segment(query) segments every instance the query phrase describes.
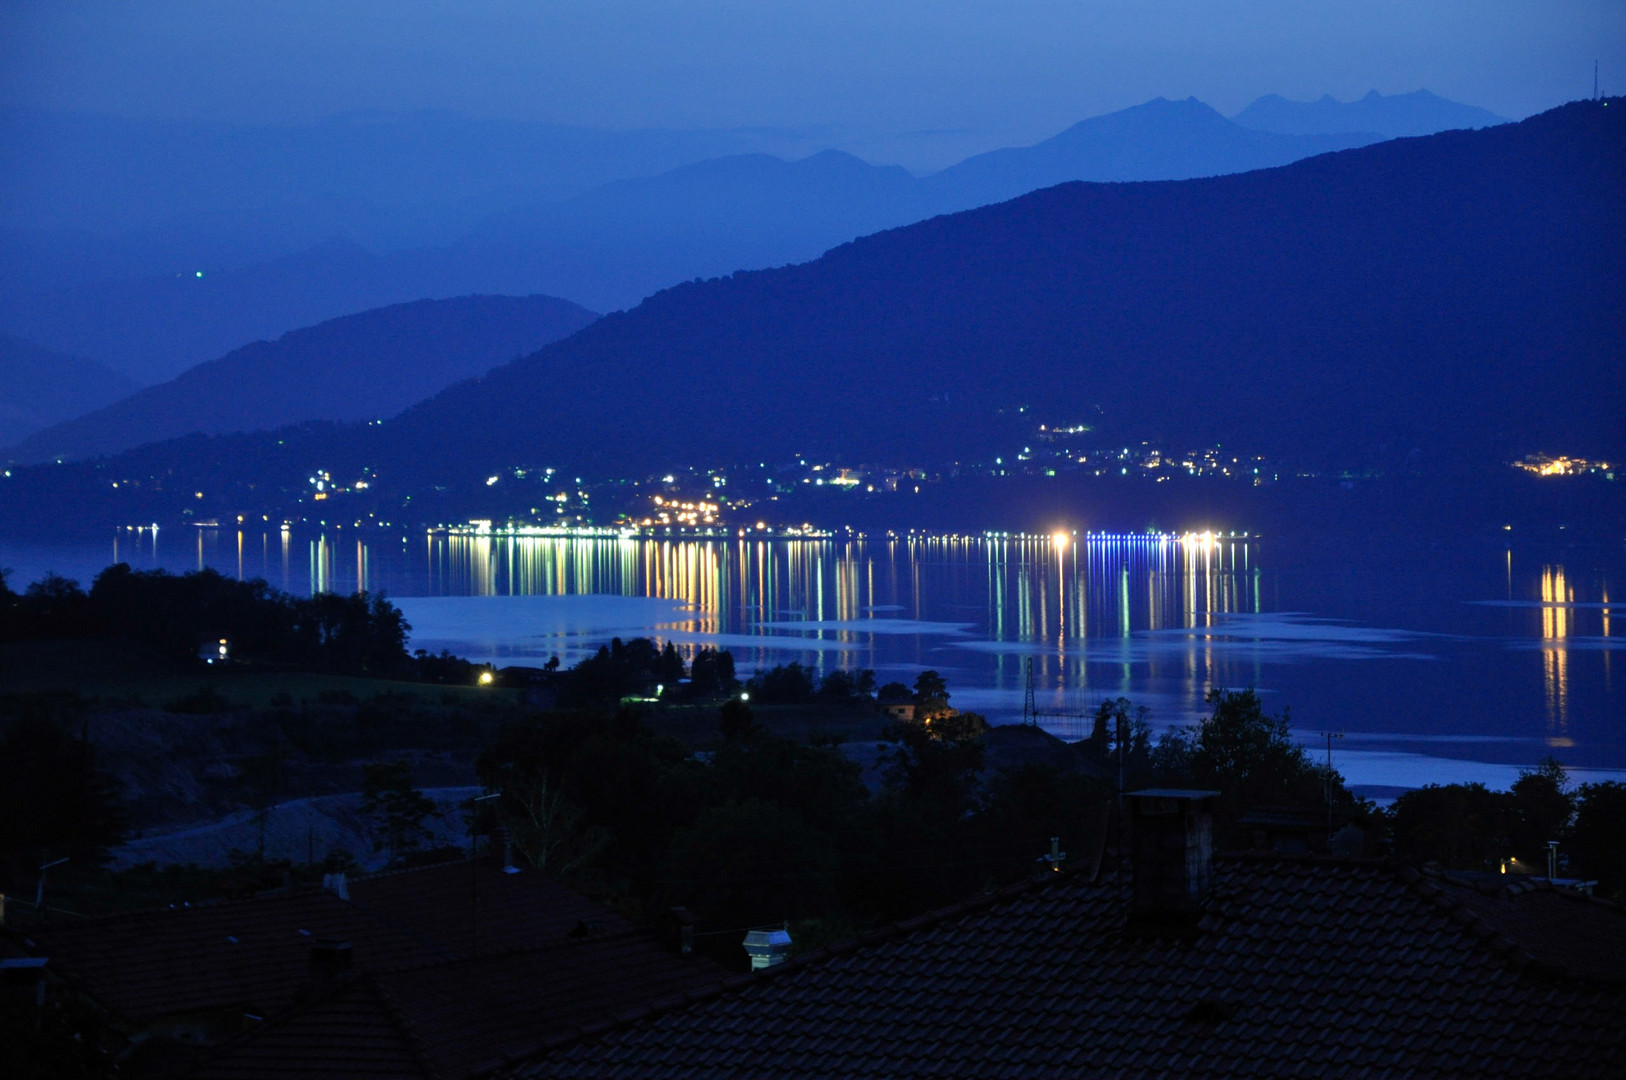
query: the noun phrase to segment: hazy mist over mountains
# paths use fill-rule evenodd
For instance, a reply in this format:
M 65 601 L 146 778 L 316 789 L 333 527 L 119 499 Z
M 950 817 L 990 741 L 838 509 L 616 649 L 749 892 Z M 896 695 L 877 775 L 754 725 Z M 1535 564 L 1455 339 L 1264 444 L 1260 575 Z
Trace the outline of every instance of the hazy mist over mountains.
M 92 361 L 51 352 L 30 342 L 0 335 L 0 449 L 42 428 L 123 398 L 137 390 L 137 385 L 126 377 Z
M 1307 103 L 1289 124 L 1269 98 L 1250 106 L 1248 125 L 1232 122 L 1197 101 L 1157 101 L 1083 122 L 1035 146 L 989 152 L 923 178 L 832 151 L 785 161 L 808 145 L 808 133 L 768 129 L 611 131 L 498 121 L 466 121 L 443 114 L 352 114 L 312 124 L 279 127 L 62 116 L 13 108 L 0 115 L 0 331 L 121 369 L 140 382 L 157 382 L 244 344 L 346 314 L 413 299 L 474 294 L 557 295 L 597 310 L 624 308 L 676 281 L 803 261 L 860 235 L 1008 198 L 1062 181 L 1176 179 L 1268 167 L 1421 127 L 1496 121 L 1489 113 L 1414 93 L 1343 104 Z
M 792 459 L 939 467 L 1018 451 L 1040 424 L 1093 426 L 1103 438 L 1150 442 L 1175 451 L 1214 444 L 1336 474 L 1418 476 L 1472 513 L 1495 512 L 1473 486 L 1508 472 L 1506 461 L 1541 449 L 1615 459 L 1626 451 L 1619 404 L 1626 399 L 1626 314 L 1615 298 L 1626 275 L 1626 110 L 1618 100 L 1574 103 L 1516 124 L 1380 143 L 1271 169 L 1203 179 L 1139 184 L 1066 183 L 1001 203 L 867 236 L 803 265 L 734 274 L 666 289 L 528 357 L 451 387 L 379 426 L 325 426 L 156 445 L 103 462 L 14 472 L 7 500 L 90 521 L 154 520 L 170 490 L 207 492 L 196 513 L 227 513 L 244 501 L 297 497 L 311 468 L 376 477 L 369 500 L 393 521 L 404 493 L 471 491 L 500 501 L 507 470 L 552 467 L 603 478 L 651 476 L 672 467 Z M 169 478 L 130 495 L 106 487 L 113 476 Z
M 4 453 L 14 461 L 29 462 L 116 452 L 137 445 L 191 434 L 262 430 L 314 420 L 355 421 L 388 417 L 457 381 L 473 377 L 577 331 L 598 317 L 577 305 L 546 296 L 516 297 L 471 296 L 448 300 L 422 300 L 348 316 L 289 333 L 274 341 L 253 343 L 191 369 L 169 382 L 149 387 L 98 410 L 38 432 Z

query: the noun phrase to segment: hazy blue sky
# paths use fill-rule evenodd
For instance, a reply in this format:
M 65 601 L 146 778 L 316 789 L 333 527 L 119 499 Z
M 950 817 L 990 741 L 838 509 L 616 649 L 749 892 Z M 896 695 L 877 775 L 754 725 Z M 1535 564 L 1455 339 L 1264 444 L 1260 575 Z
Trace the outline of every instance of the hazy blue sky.
M 473 114 L 610 126 L 820 126 L 838 132 L 968 129 L 999 137 L 1045 136 L 1076 120 L 1158 97 L 1197 96 L 1229 114 L 1264 92 L 1302 98 L 1427 89 L 1517 118 L 1590 92 L 1593 58 L 1602 60 L 1605 90 L 1626 91 L 1626 0 L 878 0 L 529 0 L 8 0 L 0 10 L 0 102 L 147 116 L 294 120 L 350 109 L 440 108 Z

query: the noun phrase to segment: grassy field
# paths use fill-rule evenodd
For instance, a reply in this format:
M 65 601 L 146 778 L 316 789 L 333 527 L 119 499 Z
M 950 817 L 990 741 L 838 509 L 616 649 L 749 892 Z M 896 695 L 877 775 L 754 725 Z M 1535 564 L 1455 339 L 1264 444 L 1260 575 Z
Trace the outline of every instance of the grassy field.
M 67 640 L 0 643 L 0 693 L 72 692 L 82 697 L 159 707 L 212 690 L 238 708 L 265 709 L 289 703 L 296 706 L 349 697 L 362 702 L 381 695 L 426 704 L 454 704 L 493 700 L 517 705 L 520 692 L 489 687 L 441 685 L 335 674 L 266 670 L 242 667 L 166 669 L 137 647 L 115 640 Z

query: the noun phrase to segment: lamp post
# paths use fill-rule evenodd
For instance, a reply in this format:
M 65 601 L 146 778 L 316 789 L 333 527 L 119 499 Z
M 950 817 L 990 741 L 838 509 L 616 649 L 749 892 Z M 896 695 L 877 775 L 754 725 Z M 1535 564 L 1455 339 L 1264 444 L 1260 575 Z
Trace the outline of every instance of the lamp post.
M 477 956 L 477 835 L 478 809 L 473 805 L 501 797 L 502 791 L 498 791 L 474 797 L 470 800 L 471 806 L 470 829 L 471 838 L 470 855 L 471 879 L 471 900 L 470 921 L 471 943 L 471 959 Z
M 1332 789 L 1333 769 L 1332 744 L 1334 739 L 1343 739 L 1345 736 L 1343 732 L 1324 731 L 1320 733 L 1326 740 L 1325 793 L 1327 809 L 1327 824 L 1329 839 L 1332 833 L 1333 817 L 1333 804 Z

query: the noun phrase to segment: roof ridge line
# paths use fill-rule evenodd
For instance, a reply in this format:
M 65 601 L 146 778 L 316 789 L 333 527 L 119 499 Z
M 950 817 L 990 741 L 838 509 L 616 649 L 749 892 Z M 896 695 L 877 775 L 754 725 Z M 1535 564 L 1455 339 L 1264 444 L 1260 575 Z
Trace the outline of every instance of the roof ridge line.
M 285 891 L 279 887 L 274 895 L 256 895 L 245 897 L 219 897 L 178 905 L 172 904 L 159 907 L 148 907 L 131 910 L 109 911 L 80 916 L 72 921 L 54 924 L 58 926 L 80 926 L 120 920 L 162 916 L 197 911 L 212 911 L 260 902 L 311 896 L 332 892 L 314 884 L 302 884 Z M 27 937 L 23 931 L 14 927 L 6 927 L 7 932 Z
M 1438 882 L 1445 875 L 1427 871 L 1415 871 L 1419 885 L 1425 885 L 1431 892 L 1425 894 L 1446 914 L 1455 919 L 1482 941 L 1506 958 L 1516 974 L 1559 979 L 1576 984 L 1617 989 L 1626 983 L 1626 978 L 1610 978 L 1573 972 L 1558 964 L 1544 959 L 1491 924 L 1465 900 L 1453 897 L 1447 887 Z M 1615 902 L 1558 887 L 1548 880 L 1539 879 L 1518 882 L 1521 892 L 1543 892 L 1572 901 L 1621 910 Z
M 1405 873 L 1396 875 L 1415 894 L 1430 903 L 1501 960 L 1518 976 L 1556 978 L 1571 982 L 1603 986 L 1615 986 L 1619 983 L 1573 974 L 1534 955 L 1529 949 L 1486 921 L 1465 900 L 1453 896 L 1434 873 L 1409 867 L 1400 867 Z
M 682 991 L 661 1000 L 632 1007 L 615 1016 L 601 1019 L 537 1043 L 533 1048 L 479 1069 L 473 1076 L 483 1077 L 524 1060 L 552 1053 L 567 1046 L 589 1040 L 647 1018 L 664 1015 L 800 971 L 868 946 L 876 945 L 1048 887 L 1057 880 L 1078 876 L 1064 867 L 1060 871 L 1019 882 L 904 920 L 895 920 L 876 929 L 786 960 L 773 966 L 726 978 L 710 988 Z
M 438 1080 L 441 1074 L 429 1056 L 421 1036 L 399 1005 L 374 973 L 367 976 L 369 985 L 383 1007 L 390 1022 L 395 1025 L 402 1035 L 413 1058 L 427 1078 Z
M 297 1000 L 294 1004 L 252 1028 L 243 1030 L 211 1046 L 202 1047 L 200 1052 L 188 1062 L 183 1075 L 195 1074 L 202 1067 L 262 1038 L 267 1033 L 282 1027 L 315 1009 L 370 983 L 372 974 L 364 972 L 342 980 L 323 992 L 304 1000 Z
M 583 942 L 590 943 L 613 941 L 636 937 L 657 937 L 654 932 L 630 923 L 624 928 L 578 939 L 540 941 L 529 945 L 511 945 L 489 949 L 474 956 L 462 954 L 451 954 L 441 958 L 422 959 L 398 966 L 374 969 L 378 975 L 391 975 L 414 972 L 460 964 L 475 963 L 483 960 L 563 949 Z

